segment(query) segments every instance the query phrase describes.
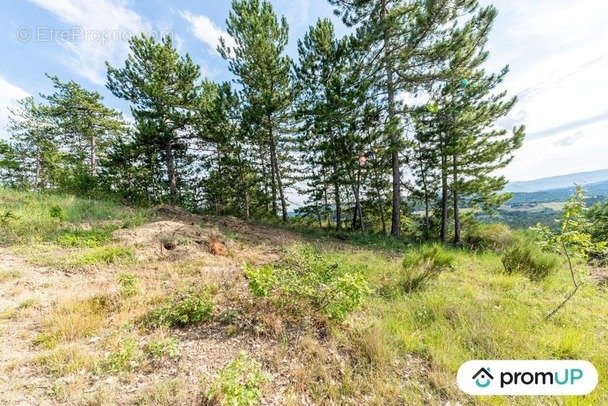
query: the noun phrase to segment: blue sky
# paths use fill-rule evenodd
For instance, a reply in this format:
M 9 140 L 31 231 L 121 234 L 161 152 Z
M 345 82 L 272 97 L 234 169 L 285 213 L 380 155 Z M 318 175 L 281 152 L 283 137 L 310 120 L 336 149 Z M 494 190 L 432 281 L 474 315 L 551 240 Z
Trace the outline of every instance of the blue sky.
M 499 10 L 499 16 L 490 39 L 488 69 L 496 71 L 508 63 L 512 69 L 503 86 L 510 94 L 519 96 L 520 101 L 509 116 L 498 124 L 508 128 L 523 123 L 528 128 L 526 141 L 511 165 L 502 172 L 513 181 L 608 168 L 608 26 L 605 22 L 608 14 L 608 2 L 604 0 L 588 0 L 583 3 L 570 0 L 482 0 L 482 4 L 494 4 Z M 0 137 L 4 137 L 7 120 L 7 108 L 25 96 L 53 92 L 49 81 L 44 75 L 45 71 L 65 81 L 72 79 L 105 95 L 107 104 L 128 112 L 128 106 L 115 98 L 104 88 L 106 60 L 115 66 L 121 66 L 128 52 L 126 39 L 141 32 L 160 34 L 171 33 L 180 51 L 189 53 L 208 78 L 218 81 L 231 79 L 226 64 L 215 51 L 219 36 L 225 35 L 225 24 L 231 1 L 151 0 L 24 0 L 17 2 L 2 0 L 0 11 L 0 56 Z M 296 41 L 318 17 L 332 17 L 332 7 L 324 0 L 272 0 L 276 13 L 286 16 L 290 26 L 290 43 L 287 50 L 293 57 L 296 53 Z M 347 30 L 336 20 L 339 34 Z

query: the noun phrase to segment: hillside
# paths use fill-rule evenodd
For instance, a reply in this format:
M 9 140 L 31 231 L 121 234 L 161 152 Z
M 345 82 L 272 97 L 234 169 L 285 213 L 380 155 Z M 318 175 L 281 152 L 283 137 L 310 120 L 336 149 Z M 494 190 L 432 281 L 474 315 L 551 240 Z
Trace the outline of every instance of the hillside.
M 587 188 L 591 184 L 600 182 L 604 182 L 604 186 L 608 180 L 608 169 L 595 171 L 575 173 L 566 175 L 537 179 L 535 180 L 511 182 L 505 187 L 505 191 L 510 192 L 515 192 L 526 193 L 544 191 L 559 189 L 565 189 L 572 188 L 574 183 L 582 184 Z M 605 191 L 605 187 L 601 190 Z
M 571 289 L 568 270 L 563 262 L 547 277 L 538 281 L 519 273 L 505 274 L 500 251 L 421 247 L 382 237 L 347 234 L 338 239 L 331 233 L 245 222 L 234 218 L 192 215 L 168 206 L 144 211 L 111 203 L 64 196 L 36 195 L 0 190 L 0 281 L 0 363 L 5 376 L 0 382 L 0 396 L 6 404 L 160 405 L 233 404 L 305 405 L 320 404 L 406 404 L 538 405 L 539 398 L 472 398 L 457 389 L 455 376 L 460 364 L 473 359 L 586 359 L 595 365 L 601 378 L 597 390 L 585 397 L 542 398 L 542 404 L 608 404 L 608 335 L 608 286 L 606 270 L 578 266 L 577 275 L 585 282 L 571 302 L 546 323 L 543 319 Z M 431 255 L 434 277 L 425 282 L 410 276 L 423 274 L 425 255 Z

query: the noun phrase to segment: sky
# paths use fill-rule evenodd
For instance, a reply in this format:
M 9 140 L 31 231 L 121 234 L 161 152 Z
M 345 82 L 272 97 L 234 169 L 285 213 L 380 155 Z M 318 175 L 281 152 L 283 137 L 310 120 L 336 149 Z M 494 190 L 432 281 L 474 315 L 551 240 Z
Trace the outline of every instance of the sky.
M 507 64 L 511 68 L 501 88 L 520 99 L 510 114 L 497 124 L 507 128 L 525 123 L 527 130 L 526 140 L 511 164 L 500 172 L 513 182 L 608 168 L 608 26 L 608 0 L 590 0 L 582 2 L 570 0 L 480 0 L 482 5 L 493 4 L 500 11 L 488 44 L 490 55 L 486 69 L 495 73 Z M 220 36 L 227 38 L 225 29 L 231 1 L 189 0 L 0 0 L 0 137 L 6 138 L 8 107 L 16 105 L 16 101 L 29 95 L 49 94 L 54 91 L 45 73 L 58 76 L 62 81 L 74 80 L 88 89 L 99 91 L 109 106 L 129 113 L 128 105 L 114 97 L 105 87 L 106 69 L 104 61 L 121 68 L 128 53 L 128 38 L 143 32 L 154 36 L 171 35 L 180 52 L 189 53 L 207 78 L 217 81 L 232 80 L 227 64 L 216 51 Z M 326 0 L 271 0 L 277 14 L 286 16 L 290 28 L 290 42 L 286 52 L 295 58 L 297 41 L 319 17 L 334 18 L 339 35 L 348 31 L 332 13 L 332 8 Z

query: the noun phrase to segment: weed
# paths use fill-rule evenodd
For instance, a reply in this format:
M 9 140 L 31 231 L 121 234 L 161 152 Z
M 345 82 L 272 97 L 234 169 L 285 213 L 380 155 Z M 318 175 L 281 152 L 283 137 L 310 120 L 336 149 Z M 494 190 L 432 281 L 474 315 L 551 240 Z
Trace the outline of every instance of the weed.
M 560 265 L 560 258 L 554 254 L 542 252 L 533 245 L 516 245 L 505 251 L 502 257 L 502 261 L 505 270 L 507 274 L 521 273 L 533 280 L 539 280 L 546 277 Z
M 227 405 L 254 405 L 259 403 L 262 393 L 262 387 L 264 383 L 268 382 L 268 378 L 262 374 L 260 370 L 261 366 L 258 362 L 250 358 L 247 353 L 241 352 L 236 359 L 220 371 L 219 375 L 215 381 L 206 392 L 206 397 L 213 401 L 219 401 Z
M 179 406 L 193 403 L 188 388 L 190 387 L 184 382 L 183 378 L 174 378 L 170 379 L 164 379 L 155 382 L 149 387 L 140 392 L 135 399 L 133 404 L 136 406 Z
M 95 248 L 91 248 L 86 250 L 68 254 L 63 256 L 51 255 L 44 255 L 29 259 L 32 263 L 45 266 L 57 267 L 63 269 L 70 269 L 103 265 L 126 265 L 134 263 L 136 260 L 133 250 L 129 247 L 114 245 L 109 245 Z
M 43 373 L 56 377 L 65 376 L 69 374 L 75 373 L 87 367 L 92 363 L 93 359 L 91 355 L 80 347 L 73 345 L 59 347 L 49 354 L 39 356 L 34 359 L 33 364 L 41 369 Z
M 0 213 L 0 228 L 6 230 L 11 222 L 19 219 L 19 217 L 15 215 L 16 214 L 12 211 L 10 210 L 6 210 L 2 213 Z
M 61 206 L 57 205 L 54 205 L 50 207 L 49 212 L 50 217 L 55 220 L 59 222 L 63 222 L 67 220 L 67 215 L 65 211 Z
M 247 264 L 244 271 L 249 281 L 249 288 L 256 297 L 270 297 L 277 308 L 283 308 L 296 314 L 310 310 L 327 315 L 329 318 L 341 321 L 352 311 L 360 305 L 364 297 L 371 292 L 370 288 L 360 272 L 347 272 L 352 270 L 324 258 L 309 245 L 293 247 L 284 265 L 280 266 L 266 266 L 256 269 Z
M 38 300 L 34 298 L 30 298 L 21 302 L 18 306 L 19 309 L 23 309 L 31 307 L 38 303 Z
M 109 231 L 89 230 L 73 230 L 71 231 L 65 231 L 60 234 L 57 239 L 58 244 L 65 247 L 80 247 L 93 248 L 98 247 L 110 240 L 111 236 Z
M 110 299 L 104 296 L 95 296 L 85 300 L 73 300 L 57 304 L 52 310 L 44 315 L 40 323 L 42 331 L 35 339 L 34 343 L 44 348 L 51 349 L 57 346 L 58 344 L 71 342 L 80 338 L 93 336 L 103 323 L 111 305 Z
M 5 282 L 11 279 L 14 279 L 19 278 L 22 276 L 22 272 L 17 270 L 4 270 L 0 271 L 0 282 Z
M 120 340 L 120 344 L 117 351 L 109 353 L 102 359 L 96 363 L 94 369 L 96 374 L 100 375 L 106 373 L 113 374 L 121 372 L 128 372 L 134 370 L 137 366 L 143 355 L 142 351 L 139 348 L 136 337 L 129 336 Z
M 144 350 L 155 360 L 160 360 L 166 358 L 173 358 L 178 357 L 180 353 L 177 346 L 177 339 L 174 337 L 168 337 L 147 343 L 144 347 Z
M 139 292 L 139 281 L 137 275 L 130 273 L 120 273 L 118 276 L 118 280 L 121 286 L 120 294 L 122 298 L 126 298 L 131 297 L 135 295 Z
M 504 224 L 496 223 L 492 224 L 478 224 L 468 228 L 464 234 L 463 241 L 465 246 L 470 249 L 477 251 L 482 250 L 488 250 L 501 251 L 507 248 L 514 243 L 515 236 L 513 230 Z
M 424 288 L 432 280 L 437 278 L 442 271 L 455 269 L 456 263 L 456 256 L 438 245 L 434 245 L 430 247 L 424 246 L 419 250 L 410 251 L 402 260 L 402 266 L 404 271 L 397 282 L 400 292 L 407 293 L 418 291 Z
M 214 307 L 212 300 L 210 299 L 208 291 L 204 289 L 197 291 L 187 291 L 169 299 L 165 305 L 160 308 L 153 311 L 144 318 L 144 324 L 154 327 L 164 326 L 167 327 L 179 327 L 211 320 Z

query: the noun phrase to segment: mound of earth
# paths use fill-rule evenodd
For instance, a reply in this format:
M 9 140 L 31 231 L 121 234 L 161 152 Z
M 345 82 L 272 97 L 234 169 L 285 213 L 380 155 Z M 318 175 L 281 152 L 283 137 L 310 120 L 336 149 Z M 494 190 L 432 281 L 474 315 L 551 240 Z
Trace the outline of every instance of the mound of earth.
M 112 234 L 116 239 L 126 246 L 133 248 L 139 260 L 160 257 L 174 259 L 187 258 L 210 254 L 226 256 L 234 246 L 234 242 L 222 234 L 217 227 L 202 227 L 194 222 L 172 221 L 167 220 L 150 223 L 134 228 L 117 230 Z

